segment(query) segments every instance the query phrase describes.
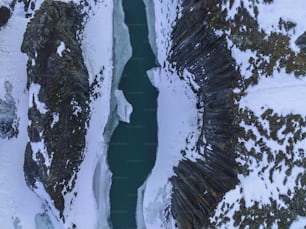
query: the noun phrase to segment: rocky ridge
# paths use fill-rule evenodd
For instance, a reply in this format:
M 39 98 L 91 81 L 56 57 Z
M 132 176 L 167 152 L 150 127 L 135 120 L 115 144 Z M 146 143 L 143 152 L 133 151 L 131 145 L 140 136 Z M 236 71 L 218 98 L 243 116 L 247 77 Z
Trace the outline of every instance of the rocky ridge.
M 174 168 L 175 175 L 170 180 L 173 186 L 173 190 L 171 205 L 172 214 L 178 225 L 178 228 L 201 228 L 210 226 L 208 218 L 213 215 L 214 209 L 225 193 L 234 187 L 238 183 L 237 174 L 237 166 L 235 160 L 235 147 L 237 143 L 237 139 L 238 127 L 235 123 L 234 106 L 231 99 L 232 91 L 236 86 L 239 78 L 239 72 L 236 71 L 234 62 L 229 51 L 226 46 L 226 41 L 224 37 L 218 38 L 206 22 L 207 14 L 200 8 L 201 4 L 191 1 L 185 1 L 182 5 L 182 16 L 177 20 L 172 33 L 172 46 L 170 60 L 175 66 L 178 72 L 182 75 L 185 68 L 193 75 L 198 88 L 195 88 L 191 82 L 190 85 L 198 97 L 198 109 L 203 110 L 202 114 L 202 118 L 199 124 L 201 130 L 201 134 L 197 142 L 197 152 L 201 155 L 203 159 L 198 159 L 194 162 L 188 159 L 181 160 L 178 166 Z
M 68 193 L 72 193 L 79 168 L 84 156 L 85 138 L 89 109 L 89 91 L 88 74 L 83 59 L 78 36 L 82 27 L 83 16 L 79 6 L 71 2 L 67 3 L 56 1 L 44 1 L 40 8 L 35 14 L 28 25 L 22 45 L 22 51 L 28 55 L 27 71 L 28 75 L 28 80 L 27 84 L 30 96 L 30 107 L 28 112 L 30 123 L 28 127 L 29 142 L 26 147 L 24 169 L 27 185 L 41 197 L 45 199 L 43 188 L 54 203 L 55 208 L 60 212 L 59 216 L 64 220 L 63 211 L 65 207 L 64 196 Z

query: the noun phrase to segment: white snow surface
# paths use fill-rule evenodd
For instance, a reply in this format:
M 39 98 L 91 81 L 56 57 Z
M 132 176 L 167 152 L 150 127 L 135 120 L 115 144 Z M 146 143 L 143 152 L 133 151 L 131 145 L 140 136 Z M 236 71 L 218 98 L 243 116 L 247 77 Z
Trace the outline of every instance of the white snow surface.
M 41 114 L 46 114 L 47 110 L 48 112 L 46 105 L 39 100 L 39 95 L 38 97 L 40 90 L 40 86 L 39 84 L 31 83 L 29 90 L 29 107 L 31 107 L 36 106 L 36 107 Z
M 22 229 L 35 229 L 35 215 L 44 212 L 43 207 L 43 201 L 38 198 L 26 185 L 23 170 L 24 154 L 27 141 L 27 127 L 28 121 L 27 114 L 29 103 L 29 95 L 26 89 L 26 83 L 27 79 L 26 68 L 27 56 L 21 53 L 20 50 L 24 32 L 28 21 L 24 16 L 23 5 L 17 2 L 14 12 L 7 25 L 1 28 L 0 33 L 0 85 L 4 85 L 4 81 L 8 81 L 13 85 L 12 96 L 16 99 L 17 113 L 19 120 L 19 132 L 18 137 L 7 140 L 0 139 L 0 224 L 0 228 L 9 229 L 20 228 L 17 226 L 22 226 Z M 2 97 L 5 90 L 1 90 L 0 95 Z
M 61 41 L 57 49 L 57 53 L 60 54 L 58 55 L 62 57 L 62 53 L 66 48 L 65 43 Z
M 305 229 L 306 221 L 306 217 L 298 216 L 296 220 L 291 224 L 290 229 Z
M 186 140 L 190 134 L 197 131 L 197 126 L 198 114 L 196 108 L 196 97 L 186 82 L 179 79 L 178 75 L 171 73 L 165 69 L 161 68 L 154 68 L 147 73 L 152 83 L 159 91 L 158 100 L 158 109 L 157 113 L 158 127 L 158 144 L 156 160 L 153 170 L 147 180 L 143 206 L 144 217 L 147 229 L 168 228 L 173 228 L 172 221 L 166 222 L 164 218 L 164 211 L 170 204 L 171 190 L 172 186 L 168 180 L 174 174 L 173 169 L 178 164 L 179 160 L 183 158 L 180 151 L 186 148 Z M 191 152 L 188 156 L 192 157 Z
M 263 76 L 256 85 L 248 88 L 247 91 L 247 96 L 243 97 L 240 103 L 240 107 L 247 107 L 254 111 L 256 115 L 260 115 L 262 112 L 268 108 L 272 109 L 279 114 L 285 115 L 290 114 L 300 114 L 306 117 L 305 101 L 304 101 L 306 93 L 306 77 L 297 78 L 292 74 L 287 74 L 283 68 L 280 72 L 275 71 L 272 77 L 267 78 Z
M 180 151 L 186 148 L 186 139 L 193 135 L 193 139 L 197 139 L 198 134 L 198 121 L 199 115 L 196 106 L 197 98 L 185 80 L 180 80 L 175 70 L 171 69 L 170 65 L 167 61 L 167 56 L 171 45 L 170 34 L 176 18 L 179 13 L 176 9 L 180 9 L 180 1 L 155 1 L 145 0 L 148 21 L 149 35 L 149 40 L 153 50 L 157 57 L 159 64 L 165 67 L 160 67 L 152 69 L 146 72 L 152 84 L 159 91 L 158 100 L 157 118 L 158 122 L 158 143 L 156 161 L 151 173 L 148 177 L 146 181 L 143 203 L 143 213 L 145 225 L 147 229 L 169 228 L 175 228 L 174 221 L 171 216 L 166 221 L 165 216 L 165 209 L 170 206 L 171 191 L 172 187 L 168 179 L 174 175 L 173 169 L 183 157 Z M 196 156 L 191 149 L 187 149 L 187 157 L 193 160 Z M 192 82 L 193 77 L 188 71 L 184 71 L 184 78 L 188 79 Z M 139 228 L 142 228 L 141 223 Z

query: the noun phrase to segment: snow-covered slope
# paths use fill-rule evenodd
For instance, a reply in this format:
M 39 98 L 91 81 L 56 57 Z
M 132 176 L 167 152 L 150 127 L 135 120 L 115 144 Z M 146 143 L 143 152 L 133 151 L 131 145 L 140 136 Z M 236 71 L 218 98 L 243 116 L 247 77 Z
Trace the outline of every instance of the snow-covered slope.
M 26 6 L 22 3 L 15 3 L 13 14 L 7 24 L 0 29 L 1 39 L 0 49 L 1 55 L 0 59 L 2 68 L 0 80 L 1 87 L 7 91 L 0 95 L 6 106 L 1 115 L 13 116 L 14 124 L 19 123 L 19 133 L 16 138 L 6 139 L 0 139 L 0 167 L 1 171 L 0 180 L 1 185 L 0 202 L 0 226 L 6 228 L 40 229 L 83 228 L 109 228 L 108 220 L 110 208 L 109 199 L 109 193 L 111 182 L 111 174 L 108 168 L 106 157 L 108 142 L 116 121 L 119 117 L 126 122 L 132 109 L 122 95 L 116 91 L 122 70 L 131 52 L 129 46 L 129 38 L 125 24 L 121 1 L 102 0 L 98 1 L 72 1 L 80 6 L 85 16 L 81 30 L 78 36 L 86 69 L 88 73 L 88 83 L 90 87 L 89 112 L 82 162 L 69 182 L 65 183 L 62 195 L 64 199 L 64 207 L 61 213 L 58 208 L 57 201 L 45 191 L 48 186 L 41 178 L 37 179 L 33 187 L 34 192 L 30 191 L 25 182 L 24 165 L 24 154 L 27 141 L 28 108 L 34 106 L 42 116 L 46 115 L 50 108 L 45 105 L 46 98 L 41 97 L 42 86 L 31 82 L 27 73 L 27 57 L 20 50 L 27 24 L 29 20 L 41 6 L 42 1 L 31 2 Z M 32 159 L 37 163 L 41 163 L 36 155 L 42 155 L 49 175 L 51 167 L 56 167 L 56 160 L 53 152 L 49 152 L 45 140 L 30 142 L 30 146 L 35 155 Z M 61 41 L 55 52 L 59 58 L 65 58 L 71 51 L 72 44 Z M 51 130 L 57 126 L 64 114 L 60 111 L 53 112 L 50 126 Z M 82 108 L 77 100 L 72 100 L 70 104 L 73 108 L 73 115 L 77 116 L 82 113 Z M 114 54 L 114 39 L 116 45 L 125 45 L 128 55 Z M 17 108 L 17 118 L 7 111 L 8 105 L 15 103 Z M 34 67 L 37 63 L 37 54 L 33 55 L 29 54 L 30 66 Z M 27 81 L 29 87 L 30 97 L 27 91 Z M 53 18 L 56 22 L 59 18 Z M 32 47 L 33 51 L 38 47 Z M 114 60 L 115 55 L 119 59 Z M 41 126 L 42 130 L 47 126 Z M 115 23 L 116 29 L 112 28 Z M 67 3 L 71 1 L 60 1 Z M 53 13 L 50 17 L 55 17 Z M 118 116 L 116 115 L 118 106 Z
M 186 1 L 182 3 L 175 1 L 146 1 L 150 41 L 161 67 L 148 72 L 149 78 L 160 91 L 158 113 L 159 133 L 159 143 L 156 164 L 146 183 L 145 190 L 143 212 L 147 228 L 175 228 L 171 214 L 171 186 L 169 179 L 173 174 L 173 169 L 183 157 L 179 154 L 180 148 L 184 146 L 184 139 L 179 137 L 192 131 L 197 135 L 197 117 L 199 113 L 195 107 L 196 100 L 188 85 L 196 89 L 198 85 L 191 80 L 187 85 L 188 80 L 195 78 L 184 70 L 179 81 L 174 69 L 169 68 L 168 61 L 172 54 L 170 50 L 172 42 L 170 35 L 178 20 L 184 14 L 195 14 L 189 19 L 203 23 L 203 37 L 205 37 L 205 27 L 211 29 L 220 40 L 226 37 L 227 45 L 236 64 L 235 68 L 239 75 L 236 82 L 238 86 L 232 92 L 233 109 L 235 116 L 235 123 L 239 124 L 240 130 L 235 147 L 235 154 L 239 183 L 220 200 L 215 212 L 210 219 L 202 219 L 220 228 L 230 228 L 247 227 L 252 224 L 259 228 L 281 227 L 302 228 L 306 227 L 305 218 L 306 189 L 305 176 L 305 149 L 306 117 L 303 99 L 305 95 L 305 52 L 304 47 L 306 26 L 305 1 L 286 2 L 281 0 L 264 1 Z M 183 50 L 184 46 L 189 47 L 189 53 L 197 49 L 205 40 L 198 42 L 186 39 L 175 48 L 188 55 L 188 50 Z M 179 30 L 177 41 L 182 41 L 184 35 L 190 33 L 191 26 L 185 30 Z M 193 119 L 184 128 L 180 129 L 180 122 Z M 203 66 L 203 81 L 205 76 L 205 70 L 212 71 L 208 66 Z M 201 26 L 197 26 L 198 30 L 193 33 L 201 34 Z M 172 140 L 170 136 L 174 137 L 176 143 L 171 145 Z M 186 106 L 184 96 L 190 105 Z M 189 158 L 188 149 L 185 158 Z M 191 180 L 189 175 L 184 179 Z M 203 177 L 204 183 L 207 178 Z
M 237 105 L 239 106 L 240 124 L 244 131 L 239 141 L 240 147 L 237 161 L 243 169 L 239 175 L 240 184 L 236 188 L 225 195 L 224 199 L 219 205 L 213 220 L 221 228 L 235 227 L 239 225 L 247 225 L 251 222 L 258 227 L 272 228 L 288 227 L 295 218 L 299 219 L 299 224 L 292 224 L 290 228 L 305 228 L 306 222 L 301 216 L 305 216 L 306 189 L 305 176 L 306 167 L 305 163 L 306 111 L 303 101 L 306 91 L 305 53 L 299 47 L 297 40 L 306 30 L 306 15 L 303 9 L 306 7 L 306 1 L 289 2 L 279 0 L 261 1 L 250 3 L 246 2 L 234 1 L 232 7 L 228 1 L 220 7 L 228 12 L 226 18 L 230 23 L 231 29 L 220 31 L 219 32 L 228 36 L 228 46 L 231 50 L 241 74 L 242 80 L 241 86 L 234 91 L 238 94 Z M 245 16 L 257 23 L 252 26 L 245 21 L 236 22 L 241 16 L 245 9 Z M 242 40 L 241 44 L 235 37 L 242 36 L 251 41 L 246 45 Z M 260 44 L 257 48 L 252 41 Z M 241 32 L 235 32 L 235 26 Z M 229 221 L 223 221 L 226 217 Z
M 24 152 L 27 141 L 27 128 L 28 120 L 27 116 L 28 104 L 28 94 L 26 88 L 27 75 L 26 70 L 26 65 L 27 59 L 26 55 L 21 53 L 20 49 L 23 36 L 28 20 L 25 18 L 22 4 L 17 4 L 13 13 L 7 24 L 0 29 L 0 67 L 1 65 L 0 77 L 1 93 L 0 98 L 3 99 L 5 90 L 4 88 L 5 82 L 9 82 L 12 86 L 12 96 L 16 104 L 17 110 L 17 114 L 19 125 L 18 127 L 19 131 L 18 136 L 10 139 L 0 139 L 0 223 L 1 227 L 8 229 L 13 229 L 22 226 L 25 228 L 35 228 L 35 215 L 44 212 L 43 207 L 43 203 L 26 185 L 23 172 Z
M 179 1 L 144 1 L 146 5 L 149 33 L 149 40 L 154 52 L 157 56 L 158 62 L 162 67 L 152 69 L 147 72 L 149 78 L 153 86 L 157 88 L 159 93 L 158 98 L 158 110 L 157 114 L 158 124 L 158 146 L 156 160 L 154 167 L 146 182 L 143 203 L 143 209 L 144 221 L 147 229 L 168 228 L 175 228 L 173 219 L 170 214 L 172 185 L 168 179 L 174 175 L 173 167 L 177 166 L 180 160 L 188 156 L 192 161 L 201 156 L 194 152 L 195 141 L 199 135 L 198 122 L 200 115 L 196 107 L 197 100 L 196 96 L 189 86 L 189 80 L 181 80 L 177 73 L 171 66 L 167 58 L 170 51 L 171 45 L 170 35 L 173 24 L 179 12 Z M 185 71 L 183 77 L 193 79 L 187 71 Z M 181 153 L 184 149 L 185 155 Z M 189 145 L 186 143 L 190 140 Z

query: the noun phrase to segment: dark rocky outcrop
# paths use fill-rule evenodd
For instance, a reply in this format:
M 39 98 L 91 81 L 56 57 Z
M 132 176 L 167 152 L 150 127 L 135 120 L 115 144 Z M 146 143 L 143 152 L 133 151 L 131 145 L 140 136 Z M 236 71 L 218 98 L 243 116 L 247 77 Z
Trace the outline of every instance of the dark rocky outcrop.
M 0 27 L 1 27 L 7 23 L 11 15 L 11 9 L 8 7 L 4 6 L 0 6 Z
M 306 32 L 303 33 L 303 34 L 299 36 L 297 40 L 295 42 L 298 47 L 305 53 L 306 53 Z
M 201 126 L 201 135 L 197 143 L 198 153 L 202 155 L 203 159 L 197 159 L 196 162 L 185 159 L 181 161 L 178 166 L 174 168 L 175 175 L 170 180 L 173 186 L 172 203 L 172 214 L 177 223 L 179 228 L 190 229 L 206 228 L 209 227 L 209 217 L 213 215 L 215 208 L 226 192 L 235 187 L 238 182 L 237 175 L 237 166 L 235 162 L 235 148 L 237 141 L 238 128 L 235 124 L 234 107 L 231 96 L 233 88 L 235 88 L 240 77 L 238 72 L 235 69 L 235 63 L 227 46 L 225 38 L 216 36 L 214 32 L 209 26 L 207 19 L 208 14 L 202 7 L 203 1 L 190 1 L 183 2 L 183 8 L 182 17 L 178 19 L 172 33 L 173 44 L 169 60 L 174 63 L 178 71 L 182 73 L 185 68 L 195 76 L 195 82 L 199 85 L 199 89 L 192 88 L 198 97 L 198 108 L 204 109 Z
M 24 169 L 27 185 L 36 192 L 41 192 L 36 190 L 37 182 L 41 184 L 54 202 L 55 207 L 59 210 L 63 221 L 64 196 L 67 192 L 71 192 L 75 184 L 79 167 L 84 157 L 85 138 L 89 109 L 88 103 L 89 99 L 89 92 L 88 73 L 84 63 L 78 37 L 83 17 L 78 6 L 71 2 L 67 3 L 56 1 L 46 0 L 35 14 L 28 25 L 22 45 L 22 51 L 28 55 L 27 71 L 28 77 L 28 87 L 33 105 L 28 112 L 30 124 L 28 128 L 29 142 L 26 147 Z M 33 152 L 32 144 L 44 144 L 46 152 Z M 31 94 L 32 86 L 39 87 L 38 100 Z M 46 111 L 41 113 L 40 104 L 44 104 Z M 63 47 L 59 51 L 59 46 Z

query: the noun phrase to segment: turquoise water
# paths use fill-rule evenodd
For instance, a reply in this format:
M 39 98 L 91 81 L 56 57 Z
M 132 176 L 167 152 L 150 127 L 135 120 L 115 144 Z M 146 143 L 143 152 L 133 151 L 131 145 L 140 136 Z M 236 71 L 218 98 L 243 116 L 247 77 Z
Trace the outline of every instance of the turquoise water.
M 119 87 L 124 93 L 127 99 L 133 106 L 133 111 L 130 124 L 120 122 L 119 126 L 115 130 L 110 142 L 108 154 L 108 160 L 113 176 L 110 198 L 111 204 L 111 219 L 114 229 L 136 229 L 136 224 L 135 217 L 137 197 L 137 188 L 142 185 L 150 172 L 155 162 L 157 143 L 157 119 L 156 115 L 157 99 L 157 90 L 150 84 L 145 71 L 155 66 L 155 58 L 148 42 L 148 33 L 145 10 L 142 0 L 123 0 L 123 6 L 125 13 L 125 21 L 129 29 L 133 51 L 132 57 L 125 67 Z

